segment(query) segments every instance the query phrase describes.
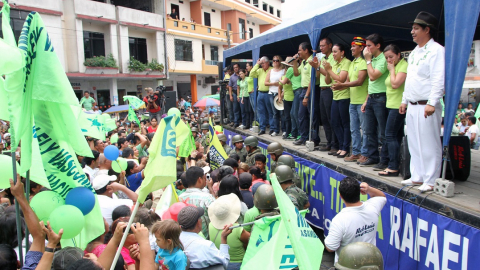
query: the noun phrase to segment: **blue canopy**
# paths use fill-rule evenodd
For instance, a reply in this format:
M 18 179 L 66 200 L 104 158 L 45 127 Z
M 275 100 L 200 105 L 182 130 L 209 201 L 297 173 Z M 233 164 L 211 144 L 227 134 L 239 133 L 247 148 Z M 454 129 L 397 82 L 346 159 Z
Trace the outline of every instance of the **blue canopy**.
M 310 41 L 312 48 L 317 49 L 320 39 L 328 36 L 336 43 L 349 44 L 354 36 L 366 36 L 372 33 L 377 33 L 383 36 L 386 44 L 395 43 L 404 51 L 413 49 L 416 45 L 413 41 L 410 33 L 411 29 L 409 22 L 413 21 L 419 11 L 426 11 L 434 15 L 439 19 L 438 36 L 434 39 L 445 46 L 446 59 L 445 104 L 444 146 L 448 146 L 451 131 L 465 76 L 471 46 L 474 39 L 480 39 L 480 31 L 476 31 L 480 10 L 480 0 L 406 0 L 388 1 L 382 0 L 360 0 L 345 4 L 346 1 L 340 1 L 340 7 L 323 13 L 317 12 L 318 1 L 305 1 L 301 4 L 316 8 L 312 15 L 304 16 L 298 20 L 287 21 L 276 27 L 260 35 L 224 52 L 224 66 L 229 65 L 233 59 L 251 59 L 255 61 L 261 56 L 267 56 L 271 59 L 275 54 L 284 57 L 294 55 L 298 50 L 298 46 L 301 42 Z

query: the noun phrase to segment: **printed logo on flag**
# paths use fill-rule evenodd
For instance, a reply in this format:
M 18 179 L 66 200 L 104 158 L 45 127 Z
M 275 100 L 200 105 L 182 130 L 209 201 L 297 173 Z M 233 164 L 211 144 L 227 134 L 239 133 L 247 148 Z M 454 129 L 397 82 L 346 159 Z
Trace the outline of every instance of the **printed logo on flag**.
M 170 123 L 171 119 L 169 119 L 164 121 L 166 121 L 165 131 L 164 129 L 162 144 L 161 149 L 161 155 L 165 157 L 170 156 L 176 157 L 176 134 Z

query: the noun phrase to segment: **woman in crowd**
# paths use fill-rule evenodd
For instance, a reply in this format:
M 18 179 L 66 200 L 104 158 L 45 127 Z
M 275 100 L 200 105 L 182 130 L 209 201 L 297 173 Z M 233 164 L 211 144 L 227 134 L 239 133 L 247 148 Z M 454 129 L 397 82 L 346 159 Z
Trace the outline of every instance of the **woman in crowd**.
M 241 208 L 243 203 L 235 194 L 231 193 L 226 195 L 221 196 L 208 207 L 208 213 L 210 218 L 209 231 L 210 240 L 219 248 L 221 243 L 220 234 L 222 233 L 224 226 L 230 224 L 240 222 L 239 220 L 241 216 Z M 246 231 L 242 226 L 237 228 L 233 229 L 232 233 L 227 237 L 227 242 L 229 249 L 230 261 L 226 270 L 239 270 L 243 260 L 250 236 L 250 233 Z M 226 180 L 226 177 L 222 182 Z
M 242 124 L 239 128 L 245 129 L 249 129 L 252 121 L 252 119 L 250 119 L 251 111 L 250 113 L 251 108 L 249 98 L 248 87 L 248 83 L 246 75 L 246 71 L 242 68 L 239 72 L 240 77 L 237 81 L 237 96 L 240 103 L 240 105 L 242 116 Z
M 388 167 L 383 171 L 378 173 L 381 176 L 399 176 L 399 152 L 401 141 L 404 135 L 405 114 L 400 114 L 399 111 L 403 95 L 407 73 L 407 69 L 408 63 L 402 58 L 400 49 L 397 45 L 391 44 L 384 49 L 384 54 L 388 63 L 387 67 L 389 72 L 388 76 L 385 80 L 387 102 L 386 100 L 386 105 L 388 113 L 385 133 L 389 157 Z
M 291 111 L 293 107 L 294 94 L 292 84 L 288 78 L 283 74 L 280 81 L 278 90 L 279 94 L 279 100 L 283 100 L 284 104 L 284 111 L 283 113 L 285 125 L 284 133 L 282 137 L 283 139 L 287 139 L 287 137 L 291 134 L 292 130 L 292 124 Z M 282 62 L 285 68 L 284 72 L 286 74 L 288 69 L 292 67 L 292 65 L 287 63 L 287 61 Z M 289 60 L 289 58 L 286 59 Z
M 247 205 L 243 202 L 243 197 L 240 191 L 239 183 L 237 177 L 231 174 L 229 174 L 221 179 L 218 192 L 218 199 L 222 196 L 230 194 L 234 194 L 237 196 L 241 203 L 241 218 L 243 222 L 243 216 L 248 209 Z
M 276 109 L 274 105 L 274 99 L 278 94 L 279 81 L 283 75 L 284 75 L 285 71 L 282 67 L 282 59 L 279 55 L 274 56 L 272 61 L 273 68 L 267 73 L 265 81 L 265 86 L 269 86 L 269 93 L 270 103 L 272 107 L 273 111 L 273 125 L 270 126 L 270 136 L 277 136 L 280 132 L 280 119 L 284 117 L 282 111 Z M 282 123 L 283 131 L 285 131 L 285 121 L 282 119 Z
M 333 155 L 339 158 L 345 158 L 349 151 L 351 139 L 349 110 L 350 100 L 350 91 L 348 87 L 342 90 L 333 90 L 333 100 L 331 110 L 331 115 L 332 125 L 336 136 L 339 142 L 339 150 Z M 335 81 L 343 83 L 347 80 L 348 72 L 351 61 L 345 57 L 345 46 L 342 44 L 335 44 L 332 49 L 334 61 L 333 66 L 324 60 L 323 65 L 327 73 L 324 81 L 329 84 Z
M 151 123 L 151 125 L 147 127 L 147 132 L 145 133 L 155 133 L 157 130 L 158 126 L 158 122 L 156 118 L 152 118 Z

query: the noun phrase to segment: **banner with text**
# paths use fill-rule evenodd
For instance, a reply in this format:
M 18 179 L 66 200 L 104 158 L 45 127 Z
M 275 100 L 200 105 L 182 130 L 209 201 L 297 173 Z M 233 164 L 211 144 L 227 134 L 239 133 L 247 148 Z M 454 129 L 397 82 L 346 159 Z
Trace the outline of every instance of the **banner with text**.
M 387 194 L 387 203 L 382 210 L 378 225 L 377 238 L 377 246 L 383 254 L 385 262 L 385 269 L 420 269 L 448 269 L 457 270 L 476 269 L 480 263 L 480 256 L 475 255 L 477 251 L 476 244 L 480 242 L 480 230 L 408 202 L 400 198 Z M 309 212 L 305 217 L 310 224 L 324 230 L 324 235 L 328 235 L 330 224 L 335 215 L 343 209 L 344 205 L 339 195 L 338 188 L 340 182 L 345 176 L 324 166 L 285 152 L 295 158 L 297 171 L 302 181 L 302 189 L 306 191 L 309 196 L 310 207 Z M 259 141 L 259 146 L 267 159 L 267 165 L 270 166 L 270 157 L 266 152 L 267 145 Z M 227 143 L 231 146 L 231 138 L 237 134 L 225 129 L 224 132 L 227 137 Z M 368 199 L 366 195 L 360 197 L 363 202 Z

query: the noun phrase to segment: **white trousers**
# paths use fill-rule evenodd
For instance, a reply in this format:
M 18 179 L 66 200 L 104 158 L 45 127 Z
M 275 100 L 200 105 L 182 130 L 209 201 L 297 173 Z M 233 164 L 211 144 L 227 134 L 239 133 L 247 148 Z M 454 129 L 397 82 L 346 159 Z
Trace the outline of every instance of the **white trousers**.
M 407 114 L 406 118 L 408 146 L 411 157 L 410 165 L 411 179 L 414 182 L 422 182 L 427 184 L 433 186 L 436 178 L 440 177 L 440 169 L 442 157 L 441 132 L 441 121 L 442 107 L 440 103 L 435 108 L 435 113 L 427 118 L 424 117 L 424 110 L 427 105 L 416 105 L 408 104 Z

